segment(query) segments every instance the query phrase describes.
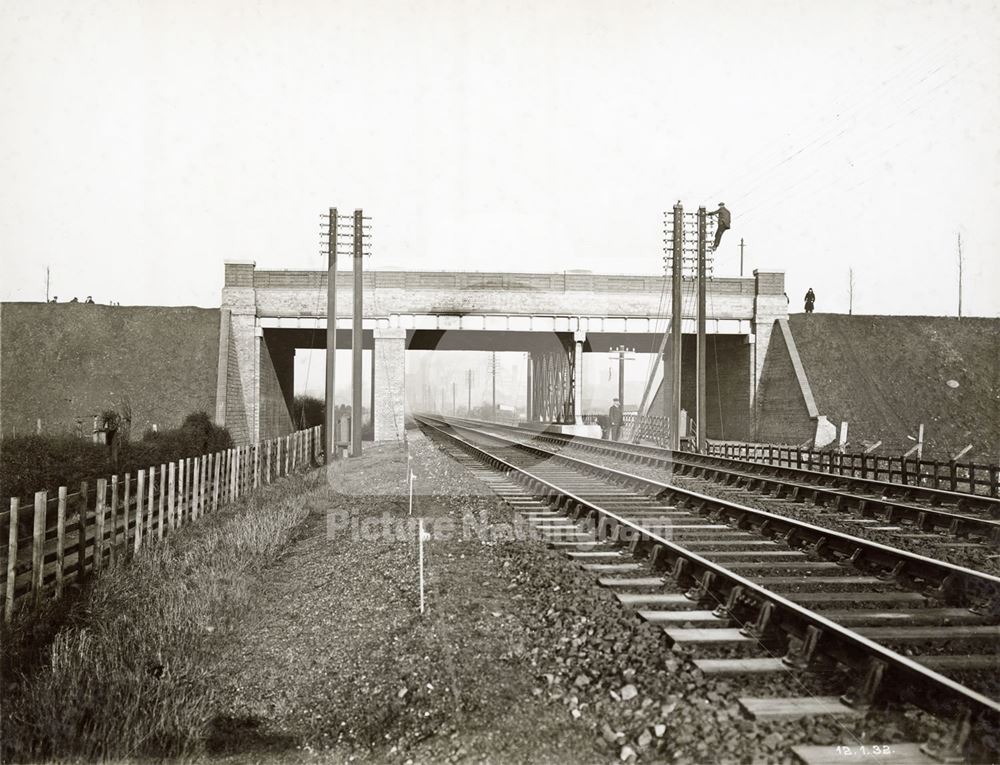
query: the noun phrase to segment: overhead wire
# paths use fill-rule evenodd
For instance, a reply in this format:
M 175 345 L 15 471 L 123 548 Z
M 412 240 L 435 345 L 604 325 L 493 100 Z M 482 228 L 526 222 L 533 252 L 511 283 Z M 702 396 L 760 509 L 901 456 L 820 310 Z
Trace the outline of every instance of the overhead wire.
M 741 224 L 752 219 L 762 211 L 768 211 L 784 203 L 787 192 L 799 187 L 816 174 L 815 170 L 807 176 L 801 178 L 784 188 L 768 199 L 762 201 L 745 212 L 740 213 Z M 912 140 L 913 136 L 908 136 L 901 141 L 894 141 L 888 149 L 881 145 L 873 144 L 857 155 L 853 164 L 861 165 L 875 156 L 885 151 L 891 151 L 907 142 Z M 920 103 L 887 124 L 877 128 L 881 133 L 886 133 L 910 116 L 926 106 L 926 103 Z M 975 65 L 970 63 L 964 67 L 926 91 L 923 95 L 929 95 L 951 83 Z M 837 184 L 841 179 L 835 178 L 830 182 L 819 187 L 818 190 L 824 190 Z M 873 170 L 868 177 L 851 188 L 855 188 L 869 181 L 876 174 Z M 902 103 L 908 103 L 914 99 L 915 94 Z
M 824 139 L 830 131 L 837 128 L 829 126 L 831 118 L 820 118 L 826 124 L 817 132 L 812 133 L 806 140 L 806 144 L 800 144 L 789 153 L 789 146 L 768 154 L 766 158 L 756 164 L 756 169 L 749 168 L 729 179 L 726 184 L 703 198 L 713 198 L 734 186 L 736 181 L 755 176 L 759 177 L 776 169 L 810 148 L 815 143 Z M 906 64 L 895 73 L 882 81 L 859 98 L 855 98 L 852 106 L 842 113 L 838 112 L 833 119 L 841 121 L 854 115 L 882 97 L 883 92 L 895 84 L 895 80 L 902 78 L 907 79 L 915 73 L 920 79 L 908 86 L 918 85 L 929 76 L 925 67 L 910 72 L 912 62 Z M 950 46 L 960 37 L 956 35 L 951 38 L 940 41 L 927 52 L 924 57 L 915 60 L 922 62 L 929 56 L 938 54 L 941 50 Z M 845 101 L 851 94 L 845 92 L 838 100 Z M 772 164 L 777 157 L 783 157 L 776 164 Z M 762 165 L 770 165 L 766 170 L 760 169 Z M 931 75 L 937 70 L 932 66 Z M 746 194 L 734 199 L 746 198 Z M 915 56 L 920 51 L 915 51 L 911 54 Z

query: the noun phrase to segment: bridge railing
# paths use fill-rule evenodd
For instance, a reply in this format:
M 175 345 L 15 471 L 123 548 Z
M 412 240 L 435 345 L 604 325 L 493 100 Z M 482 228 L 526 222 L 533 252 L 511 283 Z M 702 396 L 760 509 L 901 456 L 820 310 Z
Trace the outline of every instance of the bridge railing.
M 79 491 L 69 493 L 64 485 L 51 495 L 48 491 L 35 492 L 32 504 L 22 507 L 19 498 L 10 498 L 10 509 L 0 513 L 0 538 L 9 540 L 0 561 L 0 589 L 4 594 L 4 622 L 10 621 L 16 606 L 37 607 L 49 591 L 58 597 L 67 585 L 85 580 L 115 562 L 118 557 L 138 553 L 143 546 L 158 543 L 184 525 L 235 500 L 263 484 L 318 464 L 323 450 L 322 426 L 316 426 L 287 436 L 171 462 L 129 474 L 97 479 L 93 491 L 88 480 L 81 483 Z
M 796 446 L 715 441 L 708 443 L 707 454 L 843 475 L 996 497 L 1000 496 L 1000 468 L 997 464 L 919 459 L 911 457 L 862 453 L 842 453 L 838 451 L 810 449 Z

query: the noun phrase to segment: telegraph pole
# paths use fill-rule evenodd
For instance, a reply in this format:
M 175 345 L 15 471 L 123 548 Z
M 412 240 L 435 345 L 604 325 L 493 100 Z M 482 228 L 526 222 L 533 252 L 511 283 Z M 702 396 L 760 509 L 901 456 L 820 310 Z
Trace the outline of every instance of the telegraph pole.
M 741 236 L 740 245 L 740 276 L 743 277 L 744 273 L 744 240 Z
M 471 401 L 473 377 L 473 370 L 466 370 L 467 394 L 467 415 L 471 418 L 472 414 Z
M 849 270 L 849 315 L 853 315 L 853 306 L 854 286 L 853 269 L 852 266 Z
M 668 440 L 667 447 L 673 449 L 679 449 L 679 434 L 681 399 L 682 327 L 682 271 L 683 249 L 683 207 L 679 200 L 673 209 L 672 256 L 672 295 L 671 330 L 670 399 L 667 414 Z
M 959 231 L 957 240 L 958 250 L 958 318 L 962 317 L 962 279 L 963 263 L 961 241 L 961 234 Z
M 336 285 L 338 209 L 331 207 L 328 212 L 328 233 L 327 237 L 328 255 L 326 359 L 326 410 L 325 415 L 326 464 L 331 464 L 336 455 L 336 438 L 335 434 L 336 416 L 335 393 L 336 323 Z
M 457 402 L 456 404 L 457 396 L 457 384 L 453 379 L 452 388 L 452 414 L 457 416 Z
M 701 206 L 698 210 L 697 316 L 696 383 L 696 435 L 698 451 L 704 451 L 706 427 L 706 330 L 706 283 L 706 258 L 707 214 L 705 206 Z
M 45 299 L 47 304 L 49 301 L 50 274 L 49 266 L 46 266 L 46 297 Z
M 610 358 L 617 358 L 619 362 L 618 385 L 618 395 L 619 403 L 624 411 L 625 402 L 624 390 L 625 368 L 625 362 L 634 358 L 628 354 L 633 354 L 636 349 L 630 349 L 622 345 L 612 348 L 612 354 Z
M 363 211 L 357 208 L 354 212 L 353 239 L 353 274 L 354 278 L 352 330 L 352 403 L 351 432 L 352 438 L 351 457 L 359 457 L 362 452 L 362 385 L 363 315 Z

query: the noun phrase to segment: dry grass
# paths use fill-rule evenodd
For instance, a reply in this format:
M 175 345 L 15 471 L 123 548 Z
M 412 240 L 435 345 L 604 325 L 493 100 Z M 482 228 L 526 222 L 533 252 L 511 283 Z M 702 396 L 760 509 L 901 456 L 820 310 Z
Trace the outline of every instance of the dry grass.
M 194 758 L 202 751 L 214 710 L 215 692 L 205 669 L 215 636 L 228 631 L 250 599 L 262 568 L 273 562 L 293 537 L 309 512 L 299 498 L 317 480 L 315 475 L 290 479 L 255 495 L 216 516 L 182 530 L 172 540 L 106 572 L 52 640 L 49 653 L 26 677 L 6 677 L 2 748 L 0 753 L 5 761 L 126 759 L 143 757 Z M 25 653 L 30 646 L 17 645 L 38 631 L 29 624 L 8 632 L 7 654 Z

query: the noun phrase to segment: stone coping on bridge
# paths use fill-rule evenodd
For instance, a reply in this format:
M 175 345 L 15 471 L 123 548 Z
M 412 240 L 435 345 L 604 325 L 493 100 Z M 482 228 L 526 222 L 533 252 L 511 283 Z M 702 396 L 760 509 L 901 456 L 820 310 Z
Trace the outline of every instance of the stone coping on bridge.
M 368 270 L 363 272 L 363 286 L 370 289 L 436 290 L 443 289 L 528 291 L 533 292 L 546 291 L 649 292 L 660 293 L 664 288 L 665 279 L 662 275 L 606 274 L 562 272 L 555 273 L 448 271 L 390 271 Z M 327 285 L 327 270 L 256 270 L 252 263 L 226 263 L 225 286 L 288 289 L 316 289 Z M 711 279 L 712 293 L 753 296 L 761 291 L 783 293 L 783 279 L 766 281 L 762 286 L 755 277 L 721 277 Z M 350 270 L 338 271 L 338 283 L 351 284 L 354 276 Z M 693 284 L 693 280 L 685 280 L 685 284 Z

